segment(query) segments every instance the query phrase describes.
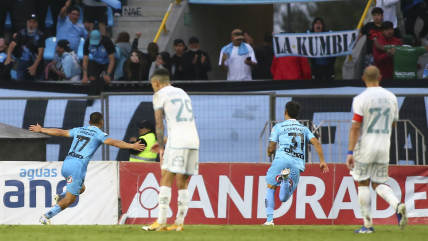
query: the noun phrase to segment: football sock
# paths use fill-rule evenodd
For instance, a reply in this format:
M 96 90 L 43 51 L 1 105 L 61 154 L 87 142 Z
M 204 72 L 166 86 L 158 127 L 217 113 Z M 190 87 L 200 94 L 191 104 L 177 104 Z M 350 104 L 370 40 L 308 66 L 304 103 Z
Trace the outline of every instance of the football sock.
M 279 198 L 282 202 L 286 202 L 291 196 L 293 192 L 292 193 L 289 181 L 289 178 L 285 179 L 287 180 L 282 180 L 282 181 L 279 194 Z
M 169 208 L 169 204 L 171 199 L 171 187 L 163 186 L 160 187 L 159 200 L 159 212 L 157 222 L 160 224 L 166 224 L 166 220 L 167 212 Z
M 267 188 L 266 191 L 265 202 L 267 218 L 267 222 L 269 222 L 273 221 L 273 214 L 275 203 L 274 197 L 275 191 L 274 189 Z
M 368 186 L 359 186 L 358 189 L 358 197 L 359 203 L 363 218 L 365 227 L 368 228 L 372 227 L 371 208 L 371 204 L 370 191 Z
M 189 192 L 187 189 L 183 189 L 178 191 L 178 210 L 176 218 L 175 224 L 179 225 L 184 223 L 184 219 L 187 213 L 188 208 L 189 196 Z
M 45 212 L 45 216 L 49 219 L 53 217 L 62 211 L 61 207 L 60 206 L 56 204 L 55 206 L 50 209 L 46 214 Z
M 392 189 L 388 186 L 384 184 L 381 184 L 377 186 L 375 190 L 378 195 L 380 196 L 396 210 L 397 210 L 397 207 L 400 201 L 398 199 L 394 194 Z

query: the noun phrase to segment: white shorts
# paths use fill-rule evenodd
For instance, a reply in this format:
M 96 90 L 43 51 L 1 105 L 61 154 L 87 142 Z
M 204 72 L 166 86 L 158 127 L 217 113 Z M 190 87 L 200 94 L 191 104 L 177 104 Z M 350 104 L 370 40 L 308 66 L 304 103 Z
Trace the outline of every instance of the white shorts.
M 189 175 L 198 175 L 199 165 L 199 149 L 177 149 L 167 146 L 164 153 L 164 161 L 160 169 L 171 171 L 169 172 Z
M 370 179 L 372 181 L 370 182 L 379 183 L 385 183 L 388 179 L 388 168 L 389 164 L 387 163 L 360 163 L 355 161 L 353 170 L 350 173 L 355 181 L 357 181 L 357 182 L 366 180 Z

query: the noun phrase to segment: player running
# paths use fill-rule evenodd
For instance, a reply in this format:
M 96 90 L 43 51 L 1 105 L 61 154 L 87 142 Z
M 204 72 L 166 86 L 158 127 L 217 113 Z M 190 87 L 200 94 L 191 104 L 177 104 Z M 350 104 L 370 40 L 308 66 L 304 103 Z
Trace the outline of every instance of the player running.
M 43 225 L 51 225 L 50 219 L 62 211 L 75 202 L 76 198 L 85 191 L 84 181 L 87 170 L 88 163 L 96 151 L 102 143 L 120 148 L 142 151 L 146 148 L 139 141 L 133 144 L 129 144 L 123 141 L 111 139 L 108 134 L 104 133 L 101 129 L 104 123 L 102 114 L 98 112 L 94 112 L 90 116 L 89 126 L 74 128 L 70 130 L 66 130 L 51 128 L 44 128 L 39 125 L 30 125 L 29 131 L 48 134 L 53 136 L 72 137 L 73 141 L 68 154 L 63 163 L 61 172 L 63 177 L 66 178 L 67 182 L 66 191 L 61 194 L 55 196 L 54 201 L 54 205 L 48 212 L 41 216 L 39 220 Z
M 401 203 L 394 194 L 392 189 L 384 183 L 388 180 L 388 169 L 390 150 L 390 145 L 391 129 L 395 126 L 398 119 L 398 108 L 396 96 L 391 92 L 380 87 L 381 76 L 378 68 L 374 66 L 370 66 L 365 69 L 362 78 L 368 88 L 365 91 L 354 98 L 352 107 L 354 113 L 349 138 L 349 146 L 346 164 L 354 180 L 358 182 L 358 196 L 360 208 L 364 219 L 364 224 L 361 229 L 355 231 L 355 233 L 373 233 L 374 231 L 371 215 L 371 202 L 369 186 L 371 182 L 374 191 L 379 195 L 396 210 L 399 225 L 403 230 L 408 223 L 405 204 Z
M 185 217 L 188 209 L 189 195 L 187 187 L 190 175 L 198 175 L 199 140 L 190 98 L 182 89 L 173 87 L 170 83 L 169 72 L 165 69 L 158 69 L 153 74 L 151 78 L 151 83 L 155 93 L 153 97 L 153 104 L 155 112 L 156 128 L 156 134 L 158 142 L 153 149 L 158 149 L 159 153 L 161 169 L 161 174 L 159 198 L 159 210 L 158 219 L 152 225 L 141 227 L 147 231 L 182 231 Z M 175 177 L 178 190 L 178 209 L 175 224 L 166 228 L 167 212 L 171 198 L 171 189 L 172 183 Z M 168 138 L 165 148 L 164 129 L 163 118 L 165 118 L 168 129 Z
M 269 140 L 269 146 L 267 151 L 268 157 L 276 151 L 275 158 L 271 166 L 267 172 L 266 178 L 267 186 L 265 201 L 266 207 L 267 221 L 262 225 L 274 225 L 273 218 L 273 213 L 275 204 L 274 195 L 276 188 L 280 186 L 279 198 L 282 202 L 286 202 L 294 192 L 298 184 L 301 172 L 305 171 L 305 150 L 308 142 L 314 145 L 320 160 L 320 168 L 321 172 L 325 173 L 329 171 L 328 167 L 324 160 L 322 147 L 317 138 L 312 134 L 308 128 L 298 122 L 296 119 L 300 113 L 301 105 L 295 101 L 289 101 L 285 107 L 285 121 L 281 123 L 276 124 L 272 130 Z M 279 150 L 276 149 L 277 141 L 279 144 Z

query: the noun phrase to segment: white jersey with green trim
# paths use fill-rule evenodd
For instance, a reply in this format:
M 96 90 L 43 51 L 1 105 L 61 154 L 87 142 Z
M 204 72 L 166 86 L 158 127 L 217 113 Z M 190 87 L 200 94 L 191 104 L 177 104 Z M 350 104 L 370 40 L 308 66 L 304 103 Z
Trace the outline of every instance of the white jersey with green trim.
M 184 90 L 171 86 L 166 86 L 155 93 L 153 97 L 153 104 L 154 110 L 163 109 L 167 126 L 168 136 L 167 145 L 172 148 L 185 149 L 199 149 L 199 139 L 195 123 L 195 119 L 193 111 L 191 99 Z
M 369 153 L 374 155 L 378 153 L 383 153 L 387 152 L 389 157 L 392 127 L 393 122 L 399 120 L 397 99 L 395 95 L 389 91 L 381 87 L 368 87 L 365 91 L 354 98 L 353 103 L 353 109 L 354 115 L 353 122 L 357 121 L 362 122 L 359 139 L 354 150 L 354 154 L 357 156 L 365 156 Z M 364 162 L 364 160 L 359 160 L 360 162 Z

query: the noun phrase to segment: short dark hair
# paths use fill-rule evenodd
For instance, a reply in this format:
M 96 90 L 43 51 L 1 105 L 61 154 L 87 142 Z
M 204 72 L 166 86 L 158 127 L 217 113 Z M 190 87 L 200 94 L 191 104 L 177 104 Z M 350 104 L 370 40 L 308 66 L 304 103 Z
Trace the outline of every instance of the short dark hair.
M 297 118 L 299 116 L 300 112 L 301 106 L 298 102 L 294 101 L 288 101 L 290 102 L 286 103 L 285 107 L 289 116 L 292 118 Z
M 73 7 L 69 7 L 67 13 L 69 14 L 73 12 L 74 11 L 75 11 L 79 12 L 80 15 L 80 9 L 80 8 L 76 6 L 71 6 Z
M 383 14 L 384 12 L 382 8 L 378 7 L 376 7 L 372 9 L 371 14 L 373 15 L 377 13 L 384 15 Z
M 387 30 L 392 28 L 393 30 L 393 23 L 389 21 L 386 21 L 382 23 L 381 26 L 381 30 Z
M 159 82 L 164 83 L 169 83 L 170 79 L 170 74 L 168 70 L 164 68 L 160 68 L 162 69 L 158 69 L 152 73 L 154 74 L 151 75 L 151 79 L 156 78 Z
M 90 124 L 95 125 L 96 125 L 100 124 L 103 120 L 103 115 L 99 112 L 93 112 L 90 116 Z

